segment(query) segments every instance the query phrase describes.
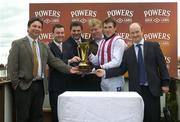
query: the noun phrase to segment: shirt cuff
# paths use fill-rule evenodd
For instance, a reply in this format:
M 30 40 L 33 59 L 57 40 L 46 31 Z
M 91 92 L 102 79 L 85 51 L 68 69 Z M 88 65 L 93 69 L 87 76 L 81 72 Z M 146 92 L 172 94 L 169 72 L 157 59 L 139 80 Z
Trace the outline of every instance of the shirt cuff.
M 105 79 L 106 77 L 106 71 L 105 69 L 104 75 L 105 76 L 101 77 Z

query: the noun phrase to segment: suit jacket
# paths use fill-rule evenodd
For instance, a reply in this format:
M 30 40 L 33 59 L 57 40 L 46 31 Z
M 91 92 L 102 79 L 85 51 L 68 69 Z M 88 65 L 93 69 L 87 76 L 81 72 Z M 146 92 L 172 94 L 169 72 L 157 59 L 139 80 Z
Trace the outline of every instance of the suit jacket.
M 99 85 L 100 81 L 100 78 L 96 78 L 98 77 L 94 75 L 86 75 L 82 77 L 83 76 L 79 75 L 73 74 L 74 75 L 70 75 L 68 82 L 68 90 L 73 91 L 99 91 L 100 89 L 100 83 Z M 71 37 L 69 37 L 65 43 L 67 44 L 72 48 L 68 49 L 68 50 L 72 52 L 73 56 L 78 56 L 77 46 L 78 48 L 78 46 L 74 39 Z M 72 63 L 71 66 L 78 66 L 79 63 Z M 82 38 L 81 38 L 81 41 L 83 42 L 90 41 Z
M 27 89 L 31 86 L 33 78 L 33 55 L 32 51 L 31 46 L 27 37 L 25 37 L 18 40 L 13 41 L 8 58 L 8 69 L 7 67 L 9 77 L 12 82 L 12 84 L 15 88 L 19 85 L 21 89 Z M 45 75 L 43 78 L 43 82 L 45 93 L 47 93 L 48 89 L 48 85 L 47 78 L 45 72 L 46 64 L 48 64 L 52 67 L 56 68 L 58 71 L 66 73 L 69 73 L 70 67 L 66 65 L 63 61 L 59 59 L 54 57 L 50 50 L 46 45 L 39 41 L 38 43 L 40 51 L 40 54 L 42 66 L 42 71 Z
M 67 89 L 66 83 L 68 79 L 68 76 L 70 76 L 65 73 L 60 72 L 53 68 L 54 67 L 49 67 L 49 91 L 59 91 L 63 92 L 67 90 L 66 87 Z M 54 55 L 56 57 L 62 60 L 67 64 L 68 63 L 68 59 L 72 58 L 73 55 L 71 51 L 67 50 L 70 49 L 69 45 L 68 45 L 64 43 L 62 45 L 63 51 L 61 52 L 57 45 L 53 42 L 52 42 L 48 44 L 50 45 L 49 46 L 51 51 Z
M 72 73 L 69 77 L 68 84 L 67 82 L 68 88 L 68 90 L 73 91 L 78 91 L 76 90 L 81 91 L 83 90 L 82 81 L 83 83 L 81 75 L 73 74 Z M 71 57 L 78 56 L 78 51 L 77 49 L 78 45 L 75 40 L 71 37 L 69 37 L 65 42 L 64 44 L 68 45 L 69 49 L 66 49 L 72 54 L 74 55 Z M 69 65 L 73 66 L 77 66 L 79 65 L 79 61 L 78 63 L 72 63 Z M 81 38 L 81 40 L 82 42 L 87 41 L 85 39 Z
M 78 52 L 77 49 L 78 45 L 75 40 L 71 37 L 69 37 L 65 42 L 65 44 L 68 44 L 71 48 L 72 49 L 68 51 L 72 51 L 72 52 L 74 56 L 78 56 Z M 83 38 L 81 38 L 82 43 L 83 42 L 86 42 L 87 40 Z
M 169 76 L 164 57 L 162 52 L 158 43 L 154 42 L 149 42 L 145 41 L 144 44 L 144 56 L 145 68 L 147 75 L 148 84 L 151 92 L 154 96 L 160 96 L 161 94 L 161 86 L 165 86 L 169 85 Z M 135 91 L 140 92 L 140 87 L 138 79 L 138 66 L 136 58 L 135 50 L 134 49 L 134 45 L 133 45 L 124 52 L 123 60 L 121 64 L 120 68 L 115 68 L 107 69 L 106 72 L 106 78 L 111 77 L 117 76 L 118 75 L 123 74 L 127 71 L 128 71 L 129 77 L 129 90 L 131 91 Z

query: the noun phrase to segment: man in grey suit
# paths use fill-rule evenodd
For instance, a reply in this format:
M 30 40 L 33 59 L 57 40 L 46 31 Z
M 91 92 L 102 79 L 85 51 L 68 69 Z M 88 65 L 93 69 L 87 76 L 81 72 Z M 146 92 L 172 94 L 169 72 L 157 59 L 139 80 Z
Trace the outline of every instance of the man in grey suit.
M 42 122 L 43 120 L 43 114 L 42 107 L 44 99 L 44 94 L 47 93 L 48 89 L 48 84 L 46 74 L 45 72 L 46 68 L 46 64 L 47 64 L 61 72 L 67 73 L 71 73 L 73 74 L 78 73 L 78 69 L 73 67 L 67 66 L 64 62 L 59 59 L 54 57 L 50 50 L 46 45 L 41 42 L 40 42 L 38 38 L 42 30 L 43 26 L 43 21 L 38 18 L 31 18 L 28 22 L 28 28 L 27 30 L 28 34 L 26 37 L 13 41 L 12 45 L 8 59 L 8 75 L 12 83 L 12 86 L 14 90 L 15 101 L 16 113 L 16 118 L 17 122 Z
M 128 71 L 129 77 L 129 90 L 132 91 L 137 91 L 142 97 L 144 101 L 145 106 L 144 113 L 144 122 L 160 122 L 160 98 L 161 92 L 163 92 L 167 93 L 169 90 L 169 84 L 170 80 L 163 53 L 162 52 L 158 43 L 154 42 L 146 41 L 143 38 L 143 29 L 141 25 L 141 24 L 135 22 L 130 24 L 129 29 L 130 36 L 133 42 L 133 45 L 126 50 L 123 57 L 123 60 L 120 67 L 108 69 L 107 70 L 99 69 L 97 70 L 96 74 L 101 77 L 103 77 L 103 76 L 107 78 L 116 76 L 121 75 Z

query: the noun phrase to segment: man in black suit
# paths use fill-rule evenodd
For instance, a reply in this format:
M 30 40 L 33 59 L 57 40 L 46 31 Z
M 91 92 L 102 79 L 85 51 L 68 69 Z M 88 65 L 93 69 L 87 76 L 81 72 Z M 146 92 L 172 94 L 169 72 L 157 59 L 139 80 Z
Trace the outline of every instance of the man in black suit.
M 66 83 L 68 79 L 68 74 L 58 72 L 57 70 L 51 67 L 49 67 L 49 96 L 50 104 L 52 112 L 52 121 L 54 122 L 58 122 L 57 111 L 57 103 L 58 95 L 59 95 L 66 91 L 67 89 Z M 56 57 L 60 59 L 66 63 L 67 65 L 68 61 L 68 60 L 72 62 L 79 62 L 80 60 L 80 58 L 76 56 L 75 57 L 71 57 L 74 55 L 69 51 L 66 49 L 70 49 L 67 44 L 64 43 L 65 33 L 64 26 L 60 24 L 55 24 L 52 30 L 53 34 L 53 39 L 51 43 L 49 43 L 49 46 L 51 51 L 54 55 Z
M 70 78 L 69 76 L 68 85 L 68 90 L 73 91 L 94 91 L 101 90 L 97 87 L 99 87 L 98 84 L 96 83 L 97 85 L 94 86 L 93 80 L 91 79 L 90 75 L 82 75 L 84 76 L 80 75 L 72 74 Z M 88 40 L 81 37 L 83 30 L 83 26 L 81 22 L 77 21 L 73 21 L 70 25 L 70 31 L 71 35 L 70 36 L 65 43 L 69 45 L 70 45 L 71 48 L 68 50 L 72 52 L 74 56 L 78 56 L 78 53 L 77 48 L 79 43 L 88 41 Z M 70 63 L 72 62 L 68 63 L 72 66 L 77 66 L 80 64 L 78 63 Z M 95 88 L 96 87 L 98 88 Z
M 87 41 L 86 39 L 85 41 L 85 39 L 81 37 L 83 29 L 83 26 L 81 22 L 77 21 L 73 21 L 72 23 L 71 21 L 70 28 L 70 36 L 65 42 L 66 44 L 70 46 L 69 51 L 70 52 L 74 55 L 72 56 L 78 56 L 78 52 L 77 48 L 79 43 Z M 67 85 L 69 91 L 84 91 L 85 89 L 85 85 L 86 85 L 83 77 L 80 76 L 82 75 L 71 75 L 69 78 Z M 72 66 L 78 66 L 79 64 L 79 62 L 74 63 L 72 62 L 67 62 Z
M 160 99 L 161 91 L 167 93 L 169 90 L 169 84 L 170 80 L 164 57 L 162 52 L 158 43 L 154 42 L 152 42 L 144 41 L 143 36 L 143 29 L 140 23 L 133 23 L 129 25 L 129 30 L 130 36 L 133 42 L 133 45 L 126 50 L 123 57 L 123 60 L 120 67 L 105 70 L 101 69 L 98 69 L 96 73 L 98 76 L 103 77 L 103 76 L 107 78 L 117 76 L 121 74 L 121 75 L 128 71 L 129 77 L 129 90 L 132 91 L 137 91 L 142 97 L 144 101 L 145 106 L 144 113 L 144 122 L 160 122 Z M 141 61 L 139 60 L 142 59 L 140 64 L 137 64 Z M 139 53 L 142 52 L 141 54 Z

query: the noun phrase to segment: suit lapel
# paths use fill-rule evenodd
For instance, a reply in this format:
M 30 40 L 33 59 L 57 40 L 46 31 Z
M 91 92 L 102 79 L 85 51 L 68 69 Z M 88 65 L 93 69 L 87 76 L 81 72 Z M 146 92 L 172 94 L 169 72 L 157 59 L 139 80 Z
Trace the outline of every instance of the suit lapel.
M 24 44 L 27 50 L 28 54 L 28 57 L 29 55 L 32 61 L 33 64 L 33 55 L 31 46 L 28 38 L 26 36 L 24 39 Z
M 143 48 L 144 52 L 144 63 L 146 63 L 147 55 L 148 51 L 148 47 L 147 42 L 144 42 L 144 50 Z
M 62 53 L 58 47 L 54 42 L 52 42 L 52 48 L 51 49 L 60 56 L 62 55 Z M 63 45 L 62 45 L 63 46 Z M 63 47 L 62 47 L 63 48 Z
M 132 56 L 133 62 L 137 62 L 136 54 L 135 51 L 134 46 L 133 44 L 130 50 L 131 52 L 129 53 L 133 55 Z
M 143 46 L 144 50 L 143 48 L 144 52 L 143 51 L 144 54 L 144 60 L 145 62 L 147 58 L 148 48 L 147 42 L 144 42 L 144 48 Z M 130 46 L 131 49 L 130 50 L 131 52 L 129 53 L 134 55 L 132 55 L 133 57 L 134 60 L 135 58 L 134 62 L 135 60 L 137 63 L 137 60 L 134 47 L 133 44 L 131 48 Z

